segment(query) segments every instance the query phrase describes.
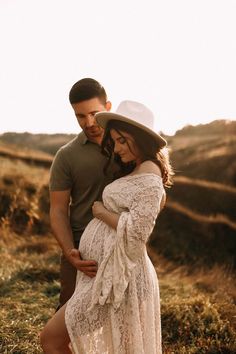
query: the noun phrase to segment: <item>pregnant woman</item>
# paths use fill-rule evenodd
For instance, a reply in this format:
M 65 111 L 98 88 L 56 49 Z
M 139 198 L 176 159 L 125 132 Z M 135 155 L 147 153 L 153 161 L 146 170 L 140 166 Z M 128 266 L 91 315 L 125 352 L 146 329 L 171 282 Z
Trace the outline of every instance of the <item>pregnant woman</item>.
M 76 289 L 72 297 L 54 316 L 48 323 L 41 334 L 41 342 L 45 353 L 52 354 L 56 353 L 103 354 L 161 354 L 161 338 L 160 305 L 158 281 L 155 270 L 147 254 L 146 244 L 154 226 L 158 213 L 162 209 L 165 199 L 164 186 L 170 186 L 172 171 L 166 151 L 161 150 L 166 146 L 166 140 L 145 125 L 153 121 L 152 112 L 142 104 L 131 101 L 125 101 L 120 104 L 116 113 L 104 112 L 96 114 L 98 124 L 105 129 L 104 137 L 102 145 L 103 151 L 108 157 L 108 161 L 115 157 L 120 168 L 113 182 L 104 189 L 102 202 L 96 201 L 93 206 L 94 219 L 88 224 L 81 238 L 79 249 L 83 259 L 94 259 L 98 265 L 97 277 L 91 278 L 78 270 Z

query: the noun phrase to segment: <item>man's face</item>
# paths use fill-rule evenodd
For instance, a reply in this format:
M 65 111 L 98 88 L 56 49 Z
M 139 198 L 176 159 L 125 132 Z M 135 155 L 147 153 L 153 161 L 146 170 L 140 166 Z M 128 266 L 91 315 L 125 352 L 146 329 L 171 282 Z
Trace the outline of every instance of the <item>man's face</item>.
M 95 114 L 98 112 L 110 110 L 111 104 L 109 101 L 105 103 L 101 102 L 99 98 L 96 97 L 91 99 L 83 101 L 78 103 L 72 104 L 77 120 L 81 128 L 84 132 L 89 140 L 95 142 L 100 142 L 103 136 L 104 131 L 97 123 L 95 119 Z

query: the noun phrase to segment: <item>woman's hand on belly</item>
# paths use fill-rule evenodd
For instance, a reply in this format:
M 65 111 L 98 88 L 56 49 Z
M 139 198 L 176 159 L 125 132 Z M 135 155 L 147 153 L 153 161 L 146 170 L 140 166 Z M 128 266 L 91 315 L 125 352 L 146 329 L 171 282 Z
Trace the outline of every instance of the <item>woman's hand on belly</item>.
M 111 227 L 116 230 L 118 223 L 120 215 L 116 213 L 110 211 L 105 208 L 102 202 L 99 201 L 95 201 L 92 207 L 92 212 L 94 217 L 101 220 Z
M 83 260 L 79 251 L 80 250 L 75 249 L 71 249 L 68 255 L 69 260 L 70 262 L 75 268 L 91 278 L 95 277 L 97 272 L 97 262 L 92 260 Z

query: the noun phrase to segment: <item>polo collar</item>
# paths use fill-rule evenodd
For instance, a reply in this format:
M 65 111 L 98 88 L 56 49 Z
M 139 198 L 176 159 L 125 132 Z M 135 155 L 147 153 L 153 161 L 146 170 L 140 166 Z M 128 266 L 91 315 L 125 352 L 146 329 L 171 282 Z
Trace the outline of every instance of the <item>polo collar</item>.
M 82 145 L 84 145 L 89 141 L 85 133 L 82 131 L 78 136 L 78 138 Z

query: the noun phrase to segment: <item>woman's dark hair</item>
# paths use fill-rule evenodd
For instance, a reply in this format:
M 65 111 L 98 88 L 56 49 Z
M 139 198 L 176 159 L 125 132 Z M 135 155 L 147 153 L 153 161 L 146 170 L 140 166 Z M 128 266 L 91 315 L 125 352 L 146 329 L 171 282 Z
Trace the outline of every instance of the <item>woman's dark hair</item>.
M 143 130 L 130 124 L 116 120 L 112 120 L 108 122 L 104 135 L 102 143 L 102 152 L 108 157 L 108 161 L 104 168 L 105 173 L 112 159 L 116 161 L 120 169 L 116 174 L 114 178 L 118 178 L 124 176 L 132 172 L 136 166 L 135 162 L 131 162 L 127 164 L 123 163 L 118 154 L 114 154 L 114 143 L 111 137 L 110 130 L 112 129 L 116 130 L 122 137 L 122 131 L 130 134 L 134 139 L 136 145 L 141 154 L 142 162 L 149 160 L 153 161 L 154 163 L 158 165 L 161 171 L 164 186 L 169 187 L 173 184 L 172 177 L 174 174 L 173 170 L 169 161 L 169 153 L 167 148 L 161 148 L 155 140 L 151 138 L 149 134 Z
M 91 99 L 96 97 L 100 99 L 100 100 L 104 105 L 107 101 L 107 95 L 105 90 L 103 86 L 97 81 L 91 78 L 84 78 L 75 83 L 72 87 L 69 94 L 69 99 L 71 104 L 73 104 L 81 102 L 85 100 Z

